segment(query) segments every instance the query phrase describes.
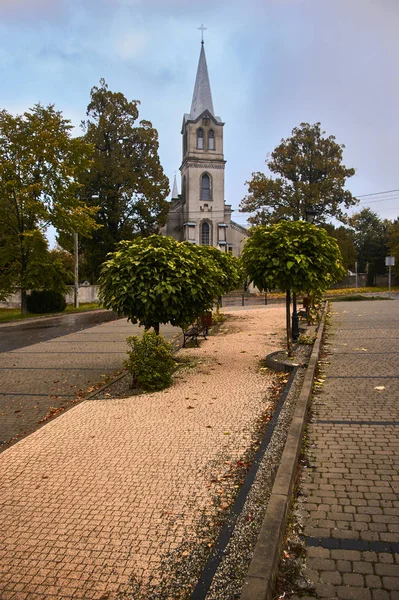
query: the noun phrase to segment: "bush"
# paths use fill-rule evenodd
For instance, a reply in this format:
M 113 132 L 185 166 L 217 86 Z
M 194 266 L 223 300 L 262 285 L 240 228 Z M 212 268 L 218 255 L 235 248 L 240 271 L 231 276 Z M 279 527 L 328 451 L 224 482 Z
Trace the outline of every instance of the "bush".
M 46 290 L 39 291 L 35 290 L 27 297 L 27 307 L 29 312 L 36 313 L 48 313 L 63 312 L 66 307 L 66 303 L 64 295 L 60 291 Z
M 172 382 L 172 375 L 175 365 L 172 346 L 167 342 L 163 336 L 155 334 L 155 332 L 145 331 L 141 337 L 133 336 L 127 338 L 127 342 L 131 349 L 128 353 L 129 358 L 125 361 L 125 365 L 133 377 L 133 385 L 141 387 L 144 391 L 154 391 L 161 390 L 169 386 Z

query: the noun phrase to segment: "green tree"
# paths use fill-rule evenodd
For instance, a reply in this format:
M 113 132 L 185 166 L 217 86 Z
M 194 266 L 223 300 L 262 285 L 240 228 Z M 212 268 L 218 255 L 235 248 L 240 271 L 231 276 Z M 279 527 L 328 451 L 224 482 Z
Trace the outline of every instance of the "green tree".
M 266 160 L 267 166 L 272 175 L 268 176 L 261 172 L 252 172 L 252 179 L 247 182 L 249 194 L 241 201 L 240 211 L 256 213 L 248 219 L 253 225 L 266 225 L 275 223 L 281 220 L 296 220 L 305 219 L 307 209 L 312 208 L 315 212 L 315 223 L 323 223 L 327 217 L 334 217 L 340 220 L 344 218 L 342 207 L 348 208 L 358 202 L 350 192 L 344 189 L 347 179 L 355 174 L 355 170 L 342 165 L 343 146 L 337 143 L 334 136 L 324 137 L 325 132 L 321 130 L 320 123 L 313 124 L 304 123 L 292 130 L 292 137 L 282 140 L 272 153 L 270 159 Z
M 89 168 L 92 149 L 85 141 L 71 137 L 71 124 L 51 105 L 44 107 L 38 104 L 22 115 L 13 116 L 4 110 L 0 112 L 0 269 L 1 278 L 0 293 L 3 297 L 20 286 L 22 298 L 22 313 L 26 312 L 26 289 L 39 288 L 46 284 L 50 271 L 46 272 L 49 259 L 47 245 L 43 234 L 49 223 L 60 230 L 69 231 L 74 230 L 87 235 L 96 226 L 93 218 L 97 209 L 88 207 L 78 197 L 81 174 Z
M 215 297 L 219 294 L 219 283 L 222 273 L 212 258 L 196 251 L 190 244 L 175 241 L 170 237 L 153 235 L 146 238 L 138 238 L 131 241 L 121 241 L 115 252 L 110 254 L 107 261 L 103 264 L 99 280 L 100 286 L 100 300 L 105 308 L 112 309 L 126 316 L 134 323 L 138 323 L 148 329 L 152 327 L 159 334 L 159 324 L 170 323 L 175 326 L 185 327 L 195 320 L 204 312 L 212 309 Z
M 139 114 L 137 101 L 128 101 L 122 93 L 115 93 L 109 90 L 106 82 L 102 79 L 99 86 L 91 89 L 91 100 L 87 109 L 88 119 L 82 123 L 85 140 L 94 145 L 93 163 L 84 181 L 83 197 L 90 203 L 98 207 L 97 222 L 103 226 L 95 232 L 91 238 L 80 240 L 81 252 L 84 257 L 83 266 L 89 271 L 84 275 L 94 281 L 97 277 L 108 252 L 112 252 L 120 241 L 132 239 L 137 235 L 146 236 L 157 232 L 166 221 L 168 209 L 167 196 L 169 192 L 169 184 L 161 166 L 158 154 L 158 133 L 149 121 L 143 120 L 136 124 Z
M 235 289 L 244 281 L 245 277 L 241 262 L 238 258 L 229 253 L 223 252 L 217 248 L 212 246 L 200 246 L 189 244 L 192 251 L 204 255 L 206 259 L 210 259 L 215 262 L 218 270 L 214 272 L 216 280 L 212 283 L 212 287 L 215 291 L 214 301 L 215 301 L 221 296 Z
M 327 235 L 326 231 L 309 223 L 301 221 L 292 222 L 282 221 L 269 227 L 259 226 L 252 229 L 251 234 L 244 247 L 241 258 L 248 277 L 261 291 L 279 289 L 287 293 L 286 314 L 287 346 L 289 355 L 292 356 L 291 328 L 290 317 L 290 292 L 316 294 L 320 294 L 345 275 L 345 270 L 342 265 L 342 257 L 335 239 Z
M 399 217 L 388 227 L 388 241 L 389 255 L 395 257 L 395 263 L 394 272 L 399 275 Z
M 336 239 L 341 252 L 344 267 L 349 270 L 354 271 L 355 269 L 355 264 L 357 260 L 357 249 L 355 245 L 355 235 L 353 229 L 343 226 L 336 227 L 329 223 L 324 223 L 323 227 L 331 237 Z
M 355 244 L 358 252 L 359 272 L 367 272 L 367 285 L 375 285 L 375 280 L 377 275 L 385 274 L 385 258 L 389 253 L 387 242 L 387 238 L 390 222 L 381 220 L 375 212 L 368 208 L 364 208 L 361 212 L 354 214 L 349 220 L 349 224 L 354 228 Z

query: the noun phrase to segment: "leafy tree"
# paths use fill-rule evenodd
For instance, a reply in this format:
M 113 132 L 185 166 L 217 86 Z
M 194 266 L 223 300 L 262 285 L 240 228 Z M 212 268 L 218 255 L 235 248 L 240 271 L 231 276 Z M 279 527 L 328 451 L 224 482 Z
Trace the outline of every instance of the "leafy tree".
M 287 306 L 286 321 L 288 354 L 292 356 L 289 292 L 317 294 L 322 292 L 345 275 L 345 270 L 342 265 L 342 258 L 336 240 L 328 235 L 325 230 L 303 221 L 290 222 L 282 221 L 269 227 L 259 226 L 252 229 L 252 234 L 244 246 L 241 258 L 248 277 L 262 291 L 278 289 L 287 292 Z
M 248 220 L 255 225 L 266 225 L 275 223 L 282 219 L 287 220 L 298 220 L 306 218 L 306 210 L 312 208 L 316 213 L 315 223 L 323 223 L 328 216 L 342 220 L 344 217 L 341 206 L 348 208 L 358 202 L 345 188 L 346 180 L 355 174 L 355 169 L 345 167 L 342 163 L 343 146 L 337 143 L 334 136 L 324 137 L 325 132 L 321 130 L 320 123 L 313 124 L 303 123 L 298 127 L 293 129 L 291 138 L 283 139 L 271 154 L 271 158 L 265 161 L 272 175 L 268 176 L 261 172 L 252 173 L 252 179 L 247 183 L 249 194 L 241 201 L 240 211 L 256 213 Z
M 399 275 L 399 217 L 388 227 L 388 238 L 387 243 L 388 241 L 389 255 L 396 257 L 395 258 L 395 263 L 394 272 Z
M 353 229 L 343 226 L 336 227 L 329 223 L 324 223 L 323 227 L 331 237 L 334 237 L 337 241 L 342 256 L 343 266 L 347 269 L 354 271 L 357 258 L 357 249 L 355 245 L 355 235 Z
M 44 107 L 38 104 L 22 115 L 13 116 L 4 110 L 0 112 L 0 294 L 4 296 L 21 286 L 22 302 L 22 313 L 26 312 L 26 289 L 47 286 L 50 273 L 47 269 L 49 260 L 46 241 L 43 234 L 47 225 L 51 224 L 62 231 L 74 230 L 86 235 L 96 226 L 93 219 L 96 209 L 87 207 L 78 197 L 80 186 L 78 181 L 82 174 L 90 165 L 89 156 L 92 148 L 81 139 L 71 138 L 71 124 L 51 105 Z
M 219 293 L 218 281 L 222 275 L 214 260 L 206 255 L 196 251 L 192 245 L 176 241 L 166 236 L 153 235 L 146 238 L 138 238 L 131 241 L 122 241 L 103 265 L 99 281 L 100 285 L 100 299 L 105 308 L 110 308 L 126 316 L 134 323 L 138 323 L 148 329 L 152 327 L 159 334 L 159 324 L 171 323 L 176 326 L 185 327 L 196 319 L 203 311 L 212 310 L 214 299 Z
M 101 266 L 108 252 L 112 252 L 119 241 L 133 239 L 136 235 L 146 236 L 157 232 L 166 221 L 168 209 L 166 198 L 169 192 L 169 184 L 161 166 L 158 154 L 158 134 L 149 121 L 142 120 L 137 125 L 139 101 L 128 101 L 122 93 L 111 92 L 102 78 L 99 87 L 95 86 L 91 91 L 91 100 L 87 109 L 88 119 L 81 124 L 85 133 L 84 139 L 94 145 L 93 163 L 84 181 L 83 197 L 91 204 L 98 208 L 97 221 L 102 227 L 95 232 L 91 238 L 81 240 L 81 253 L 85 254 L 84 265 L 89 271 L 84 275 L 93 280 L 98 277 Z
M 358 253 L 359 271 L 363 272 L 367 271 L 367 285 L 374 285 L 376 276 L 385 273 L 385 258 L 389 253 L 387 242 L 387 236 L 390 222 L 381 220 L 376 213 L 366 207 L 360 212 L 352 216 L 349 220 L 350 225 L 354 228 L 355 243 Z
M 206 259 L 210 259 L 214 261 L 218 269 L 215 273 L 216 278 L 212 286 L 215 291 L 215 295 L 214 299 L 216 300 L 221 296 L 237 288 L 245 279 L 245 275 L 240 260 L 231 254 L 225 252 L 221 252 L 218 248 L 211 246 L 200 246 L 189 244 L 192 251 L 204 255 Z

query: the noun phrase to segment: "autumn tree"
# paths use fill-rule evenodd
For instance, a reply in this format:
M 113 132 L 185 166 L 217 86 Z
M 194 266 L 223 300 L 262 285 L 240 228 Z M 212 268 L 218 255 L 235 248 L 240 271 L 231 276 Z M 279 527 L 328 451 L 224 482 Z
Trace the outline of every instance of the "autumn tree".
M 336 240 L 328 235 L 324 229 L 302 221 L 293 222 L 281 221 L 269 227 L 259 226 L 251 229 L 251 235 L 244 246 L 241 258 L 248 277 L 261 291 L 279 289 L 286 292 L 286 322 L 288 355 L 292 356 L 291 328 L 290 311 L 290 292 L 299 293 L 320 294 L 345 275 L 345 270 L 342 265 L 342 258 Z
M 110 91 L 103 78 L 98 86 L 93 87 L 91 91 L 91 99 L 87 109 L 87 120 L 82 123 L 85 141 L 94 145 L 93 163 L 84 180 L 83 196 L 87 202 L 98 208 L 97 221 L 102 227 L 95 232 L 91 238 L 80 240 L 83 267 L 86 276 L 93 281 L 97 278 L 107 253 L 114 250 L 119 241 L 133 239 L 136 235 L 146 236 L 157 232 L 166 221 L 168 209 L 166 198 L 169 192 L 169 184 L 161 166 L 158 153 L 158 133 L 149 121 L 143 120 L 137 122 L 139 117 L 138 100 L 128 101 L 123 94 Z
M 315 224 L 322 223 L 329 217 L 334 217 L 340 220 L 344 217 L 343 209 L 355 205 L 357 201 L 345 187 L 346 180 L 354 175 L 355 170 L 344 166 L 342 162 L 344 145 L 337 143 L 333 135 L 326 137 L 319 123 L 312 125 L 304 123 L 294 129 L 290 138 L 282 140 L 266 161 L 270 176 L 260 172 L 252 172 L 252 179 L 246 182 L 249 194 L 241 201 L 240 211 L 254 213 L 248 220 L 255 225 L 267 225 L 275 223 L 282 219 L 287 220 L 305 220 L 307 209 L 312 208 L 315 212 Z
M 81 139 L 71 137 L 71 124 L 51 105 L 44 107 L 38 104 L 22 115 L 14 116 L 4 110 L 0 113 L 0 295 L 4 296 L 21 287 L 21 311 L 26 312 L 26 289 L 59 285 L 56 273 L 51 267 L 55 263 L 48 257 L 48 246 L 44 236 L 45 229 L 50 224 L 62 231 L 76 231 L 86 236 L 97 226 L 93 219 L 97 208 L 89 208 L 79 197 L 79 180 L 90 165 L 91 146 Z M 52 272 L 55 278 L 52 284 L 49 278 Z
M 353 215 L 349 220 L 349 224 L 353 227 L 355 242 L 358 254 L 358 264 L 360 272 L 367 272 L 367 285 L 375 285 L 376 276 L 385 274 L 385 258 L 389 253 L 387 239 L 390 222 L 381 220 L 378 215 L 369 208 L 366 208 L 361 211 Z

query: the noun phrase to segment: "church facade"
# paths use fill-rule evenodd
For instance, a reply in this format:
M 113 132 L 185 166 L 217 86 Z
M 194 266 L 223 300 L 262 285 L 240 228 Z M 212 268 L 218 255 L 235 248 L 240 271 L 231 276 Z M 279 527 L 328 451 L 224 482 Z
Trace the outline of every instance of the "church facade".
M 171 236 L 179 241 L 188 241 L 196 244 L 214 246 L 225 252 L 231 252 L 238 257 L 248 235 L 247 229 L 231 220 L 232 208 L 225 203 L 224 190 L 225 166 L 223 147 L 224 122 L 214 112 L 212 97 L 203 41 L 202 43 L 190 113 L 184 115 L 181 132 L 182 138 L 181 193 L 179 194 L 175 175 L 167 223 L 161 230 L 162 234 Z

